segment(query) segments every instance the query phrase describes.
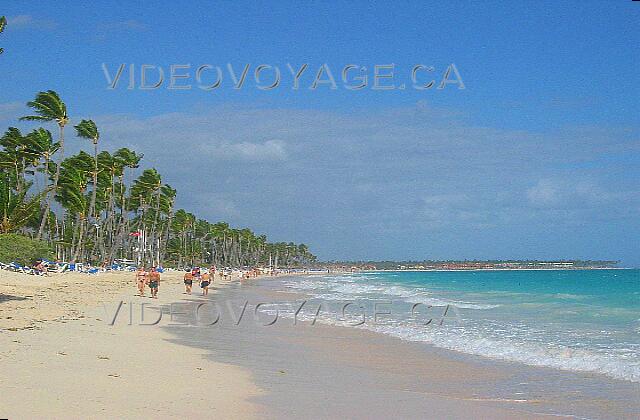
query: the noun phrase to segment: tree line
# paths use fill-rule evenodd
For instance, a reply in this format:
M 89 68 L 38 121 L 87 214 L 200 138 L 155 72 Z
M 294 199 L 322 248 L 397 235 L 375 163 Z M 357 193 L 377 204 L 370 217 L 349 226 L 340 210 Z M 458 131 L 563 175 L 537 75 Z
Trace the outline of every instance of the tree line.
M 19 120 L 47 123 L 56 128 L 56 137 L 44 126 L 23 134 L 17 127 L 9 127 L 0 139 L 0 197 L 0 233 L 19 233 L 37 240 L 47 241 L 59 260 L 95 264 L 109 264 L 117 259 L 130 259 L 140 264 L 155 265 L 169 264 L 181 267 L 208 264 L 233 267 L 265 265 L 280 266 L 305 266 L 317 260 L 306 245 L 282 242 L 270 243 L 264 235 L 257 235 L 249 229 L 234 229 L 224 222 L 213 223 L 199 218 L 183 209 L 175 209 L 176 190 L 164 182 L 159 172 L 153 168 L 146 169 L 129 184 L 127 180 L 141 164 L 143 155 L 125 147 L 112 152 L 100 149 L 100 131 L 93 120 L 82 120 L 73 125 L 65 104 L 54 90 L 37 93 L 34 100 L 27 103 L 32 112 Z M 65 157 L 65 137 L 69 129 L 91 149 L 90 153 L 84 151 Z

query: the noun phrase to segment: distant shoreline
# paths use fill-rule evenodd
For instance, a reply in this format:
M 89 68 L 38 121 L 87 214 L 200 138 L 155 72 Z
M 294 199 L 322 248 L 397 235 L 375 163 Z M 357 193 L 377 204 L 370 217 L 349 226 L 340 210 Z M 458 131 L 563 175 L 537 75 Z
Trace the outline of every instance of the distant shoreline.
M 633 270 L 637 268 L 625 267 L 592 267 L 586 268 L 583 268 L 510 268 L 495 268 L 487 269 L 489 268 L 465 269 L 388 269 L 366 270 L 361 270 L 353 271 L 354 273 L 361 272 L 445 272 L 449 271 L 454 272 L 483 271 L 577 271 L 600 270 Z

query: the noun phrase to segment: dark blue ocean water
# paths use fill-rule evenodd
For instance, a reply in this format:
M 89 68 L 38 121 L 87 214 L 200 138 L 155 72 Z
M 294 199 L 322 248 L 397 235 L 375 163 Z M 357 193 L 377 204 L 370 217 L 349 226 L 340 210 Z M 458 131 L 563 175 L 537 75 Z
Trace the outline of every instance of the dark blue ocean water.
M 595 372 L 619 379 L 640 382 L 640 270 L 547 270 L 543 271 L 379 272 L 337 275 L 315 276 L 287 282 L 287 286 L 310 295 L 319 300 L 331 302 L 357 301 L 370 307 L 372 302 L 391 301 L 392 314 L 378 322 L 367 322 L 359 327 L 466 353 L 533 365 L 578 371 Z M 424 326 L 428 313 L 435 321 Z M 324 316 L 324 322 L 335 322 L 335 317 Z M 448 311 L 441 326 L 443 310 L 448 306 Z M 410 308 L 419 303 L 417 312 L 412 313 Z

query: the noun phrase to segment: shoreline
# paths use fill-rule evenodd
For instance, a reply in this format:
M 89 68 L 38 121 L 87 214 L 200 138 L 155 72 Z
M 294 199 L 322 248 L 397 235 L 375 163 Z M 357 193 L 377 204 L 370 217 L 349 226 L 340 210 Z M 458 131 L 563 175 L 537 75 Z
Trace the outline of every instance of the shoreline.
M 486 358 L 408 341 L 382 333 L 362 329 L 303 321 L 296 327 L 287 319 L 272 327 L 261 326 L 255 313 L 254 321 L 237 323 L 226 316 L 219 325 L 204 327 L 173 324 L 166 309 L 159 326 L 140 325 L 140 306 L 182 304 L 224 303 L 238 315 L 241 300 L 271 302 L 304 299 L 305 295 L 283 289 L 277 280 L 283 277 L 306 277 L 298 273 L 214 282 L 209 297 L 201 297 L 197 286 L 191 296 L 184 295 L 181 271 L 169 271 L 163 275 L 158 300 L 135 297 L 134 273 L 62 274 L 43 279 L 14 273 L 0 273 L 0 367 L 7 378 L 12 378 L 0 396 L 1 417 L 93 417 L 106 415 L 130 418 L 208 418 L 214 415 L 227 418 L 279 418 L 287 416 L 306 418 L 380 418 L 425 416 L 453 418 L 487 417 L 496 418 L 587 417 L 591 418 L 630 417 L 640 409 L 628 402 L 639 389 L 638 384 L 604 378 L 600 375 L 563 371 Z M 107 324 L 118 300 L 132 304 L 134 325 L 128 325 L 129 312 L 123 309 L 113 327 Z M 7 310 L 21 305 L 27 316 L 40 315 L 27 325 L 22 317 L 6 319 Z M 248 306 L 247 318 L 252 315 L 253 306 Z M 100 301 L 109 304 L 107 309 L 100 307 Z
M 252 399 L 267 407 L 267 418 L 294 416 L 308 417 L 310 412 L 319 413 L 318 418 L 335 418 L 339 416 L 353 418 L 408 417 L 429 413 L 436 417 L 463 418 L 483 416 L 489 418 L 532 418 L 547 417 L 630 418 L 640 410 L 638 404 L 629 403 L 640 389 L 640 384 L 609 378 L 599 374 L 567 371 L 494 359 L 431 346 L 364 329 L 319 323 L 314 326 L 303 320 L 295 327 L 292 318 L 286 318 L 272 326 L 261 325 L 256 319 L 235 325 L 225 318 L 221 324 L 210 328 L 171 329 L 181 344 L 209 351 L 212 359 L 240 365 L 253 373 L 259 387 L 270 392 Z M 212 299 L 236 302 L 287 302 L 306 299 L 306 295 L 283 290 L 268 279 L 230 284 Z M 367 390 L 353 397 L 354 388 Z M 350 372 L 357 380 L 344 377 L 344 372 Z M 331 401 L 332 407 L 322 406 L 321 401 Z M 269 321 L 269 315 L 261 314 L 265 323 Z M 401 401 L 402 406 L 384 402 Z
M 517 268 L 513 269 L 509 268 L 500 269 L 500 268 L 485 269 L 481 268 L 475 269 L 408 269 L 405 270 L 395 269 L 365 270 L 360 270 L 347 273 L 355 273 L 362 272 L 366 273 L 385 272 L 455 272 L 494 271 L 564 271 L 578 271 L 601 270 L 635 270 L 635 268 L 625 267 L 613 267 L 609 268 L 601 267 L 599 268 L 569 268 L 565 269 L 561 268 L 551 268 L 547 269 L 543 268 Z

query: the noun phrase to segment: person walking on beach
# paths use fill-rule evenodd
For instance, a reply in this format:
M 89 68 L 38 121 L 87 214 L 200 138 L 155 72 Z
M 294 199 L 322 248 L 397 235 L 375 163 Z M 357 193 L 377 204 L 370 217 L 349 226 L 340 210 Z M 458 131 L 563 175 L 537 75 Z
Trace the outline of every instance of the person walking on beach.
M 200 285 L 202 289 L 202 295 L 204 296 L 208 295 L 208 291 L 210 283 L 210 277 L 209 273 L 205 272 L 206 273 L 202 274 L 201 281 Z
M 193 279 L 193 275 L 191 271 L 187 270 L 184 276 L 185 292 L 186 294 L 191 295 L 192 289 Z
M 144 266 L 140 266 L 136 272 L 136 277 L 137 285 L 139 292 L 139 296 L 144 296 L 145 294 L 145 286 L 147 282 L 147 273 L 145 270 Z
M 212 265 L 209 271 L 210 284 L 212 285 L 215 281 L 216 270 L 216 266 L 214 265 Z
M 149 274 L 149 286 L 151 290 L 151 297 L 157 299 L 157 296 L 160 279 L 160 274 L 157 270 L 156 267 L 152 267 L 152 268 Z

